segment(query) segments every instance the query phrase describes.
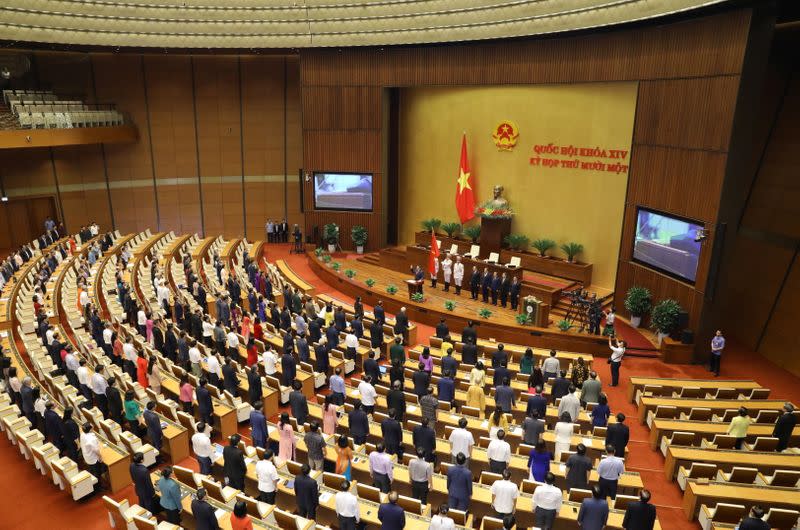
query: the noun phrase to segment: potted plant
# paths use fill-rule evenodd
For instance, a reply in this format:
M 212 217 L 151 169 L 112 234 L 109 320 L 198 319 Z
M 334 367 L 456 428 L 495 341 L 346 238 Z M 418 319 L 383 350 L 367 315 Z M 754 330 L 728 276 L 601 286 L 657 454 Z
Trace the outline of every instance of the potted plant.
M 571 242 L 560 245 L 560 248 L 567 256 L 569 263 L 573 263 L 576 255 L 580 254 L 583 250 L 583 245 L 579 243 Z
M 387 286 L 386 290 L 388 294 L 393 295 L 397 293 L 398 292 L 398 288 L 394 285 L 390 285 L 388 286 Z
M 522 234 L 509 234 L 504 238 L 504 242 L 513 250 L 519 251 L 523 251 L 529 244 L 529 238 Z
M 453 238 L 456 233 L 460 230 L 461 226 L 459 223 L 453 222 L 448 223 L 441 224 L 441 229 L 446 233 L 448 237 Z
M 424 298 L 423 293 L 418 292 L 411 294 L 411 300 L 415 302 L 420 303 L 424 302 Z
M 346 269 L 344 272 L 345 276 L 346 276 L 350 279 L 351 279 L 357 275 L 356 271 L 352 269 Z
M 365 245 L 367 241 L 368 237 L 367 229 L 361 225 L 354 225 L 351 230 L 351 238 L 353 242 L 356 247 L 358 254 L 363 254 Z
M 647 288 L 640 286 L 632 286 L 628 291 L 624 303 L 626 310 L 630 313 L 631 317 L 630 323 L 633 328 L 639 328 L 643 316 L 650 312 L 652 305 L 652 296 L 650 292 Z
M 657 331 L 659 346 L 664 337 L 676 330 L 679 320 L 679 316 L 682 311 L 680 304 L 675 299 L 665 299 L 654 306 L 652 310 L 651 321 L 651 327 Z
M 373 287 L 375 284 L 376 283 L 374 279 L 370 278 L 369 278 L 365 280 L 365 284 L 369 287 Z
M 550 239 L 535 239 L 531 244 L 531 246 L 539 251 L 540 257 L 545 258 L 549 257 L 545 253 L 556 246 L 556 242 Z
M 515 318 L 517 323 L 521 325 L 525 325 L 529 322 L 529 318 L 527 314 L 523 313 L 519 313 L 521 314 L 517 314 Z
M 462 233 L 471 239 L 473 244 L 477 243 L 479 237 L 481 232 L 481 229 L 480 225 L 471 225 L 463 228 Z
M 336 249 L 339 239 L 339 226 L 335 223 L 329 223 L 324 225 L 323 230 L 323 238 L 326 242 L 328 246 L 328 252 L 333 253 Z
M 335 262 L 330 266 L 332 267 L 334 271 L 339 272 L 341 265 L 339 262 Z
M 324 254 L 325 250 L 321 247 L 317 247 L 314 251 L 317 258 L 318 257 L 319 258 Z
M 441 220 L 436 218 L 427 219 L 422 221 L 422 225 L 425 231 L 429 232 L 433 231 L 434 233 L 438 230 L 441 225 Z
M 456 303 L 455 302 L 450 300 L 445 300 L 444 305 L 445 309 L 449 311 L 453 311 L 456 307 Z
M 567 319 L 563 319 L 559 321 L 558 321 L 556 325 L 557 325 L 558 329 L 562 331 L 563 332 L 567 332 L 572 326 L 569 321 L 565 320 Z
M 482 318 L 487 319 L 492 315 L 492 311 L 486 308 L 482 308 L 478 311 L 478 315 Z

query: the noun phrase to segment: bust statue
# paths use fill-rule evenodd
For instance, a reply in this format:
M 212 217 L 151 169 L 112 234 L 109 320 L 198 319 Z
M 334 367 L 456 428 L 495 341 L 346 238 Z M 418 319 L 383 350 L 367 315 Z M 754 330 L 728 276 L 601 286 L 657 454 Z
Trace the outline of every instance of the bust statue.
M 503 186 L 495 185 L 493 188 L 493 199 L 490 203 L 490 206 L 495 209 L 504 209 L 508 207 L 508 201 L 502 197 L 502 193 L 504 189 Z

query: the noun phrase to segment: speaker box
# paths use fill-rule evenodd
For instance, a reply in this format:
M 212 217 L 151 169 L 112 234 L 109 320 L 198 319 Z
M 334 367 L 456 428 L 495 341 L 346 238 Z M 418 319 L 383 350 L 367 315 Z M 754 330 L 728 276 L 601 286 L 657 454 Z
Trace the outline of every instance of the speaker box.
M 689 329 L 684 329 L 681 334 L 681 338 L 680 339 L 682 344 L 693 344 L 694 340 L 694 338 L 693 331 Z

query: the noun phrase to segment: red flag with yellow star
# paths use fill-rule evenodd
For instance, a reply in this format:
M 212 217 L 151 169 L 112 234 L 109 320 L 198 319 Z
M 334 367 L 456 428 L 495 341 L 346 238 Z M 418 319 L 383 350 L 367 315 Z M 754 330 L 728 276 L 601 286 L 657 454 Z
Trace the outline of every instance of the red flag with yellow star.
M 462 135 L 462 141 L 459 170 L 455 201 L 457 211 L 462 224 L 468 221 L 474 217 L 475 202 L 473 190 L 473 181 L 471 175 L 467 153 L 466 135 Z

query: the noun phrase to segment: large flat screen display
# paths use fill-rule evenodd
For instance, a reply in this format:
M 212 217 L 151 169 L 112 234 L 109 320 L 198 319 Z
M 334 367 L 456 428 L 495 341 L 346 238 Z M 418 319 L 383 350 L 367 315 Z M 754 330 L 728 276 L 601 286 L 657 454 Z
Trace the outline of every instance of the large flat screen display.
M 330 210 L 373 211 L 373 174 L 329 172 L 314 172 L 314 197 L 315 209 Z
M 695 282 L 701 248 L 701 244 L 698 240 L 698 232 L 703 229 L 704 225 L 690 220 L 639 207 L 637 211 L 637 222 L 633 253 L 633 260 L 674 277 L 691 283 Z

